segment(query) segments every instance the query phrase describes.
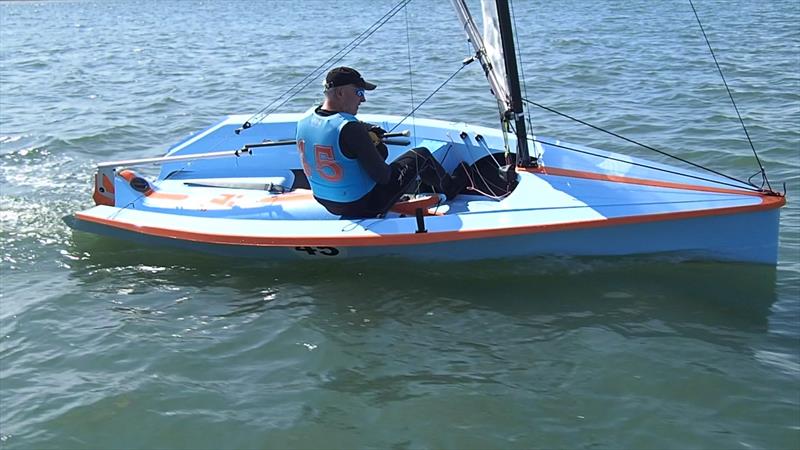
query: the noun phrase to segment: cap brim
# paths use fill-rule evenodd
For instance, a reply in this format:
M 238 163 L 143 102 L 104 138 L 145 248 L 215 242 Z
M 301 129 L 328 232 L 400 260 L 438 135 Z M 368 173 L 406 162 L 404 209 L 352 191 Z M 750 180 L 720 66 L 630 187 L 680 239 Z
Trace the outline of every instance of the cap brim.
M 377 85 L 364 81 L 363 85 L 362 87 L 366 90 L 371 90 L 369 91 L 376 89 Z

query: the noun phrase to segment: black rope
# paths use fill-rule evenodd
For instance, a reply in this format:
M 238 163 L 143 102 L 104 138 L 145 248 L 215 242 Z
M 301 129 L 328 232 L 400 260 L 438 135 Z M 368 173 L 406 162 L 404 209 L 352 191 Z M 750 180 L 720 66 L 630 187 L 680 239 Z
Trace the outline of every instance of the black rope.
M 413 71 L 411 48 L 410 24 L 408 11 L 407 8 L 405 12 L 406 26 L 407 54 L 408 58 L 409 91 L 410 93 L 411 107 L 413 111 L 415 103 L 414 94 Z M 413 134 L 415 143 L 414 145 L 416 148 L 416 129 L 414 124 Z
M 755 188 L 756 186 L 752 184 L 701 165 L 684 159 L 647 145 L 591 124 L 582 120 L 578 119 L 527 99 L 523 99 L 525 102 L 587 126 L 594 129 L 626 141 L 646 149 L 656 152 L 660 154 L 677 160 L 697 168 L 710 172 L 714 174 L 742 184 L 747 184 Z
M 433 97 L 437 93 L 461 71 L 465 67 L 476 59 L 473 57 L 464 60 L 458 70 L 457 70 L 419 104 L 415 107 L 387 132 L 390 132 L 394 130 L 404 122 L 407 118 L 411 116 L 421 107 Z
M 752 181 L 753 178 L 761 174 L 761 171 L 759 171 L 748 177 L 748 183 L 752 185 L 754 185 L 754 183 Z M 761 189 L 763 189 L 764 183 L 764 178 L 762 177 Z
M 412 0 L 402 0 L 386 13 L 336 53 L 321 64 L 290 88 L 265 107 L 260 110 L 250 117 L 236 132 L 238 134 L 243 130 L 249 128 L 254 124 L 258 123 L 285 104 L 310 84 L 326 70 L 334 64 L 340 61 L 378 30 Z M 277 101 L 285 97 L 283 101 L 276 105 Z
M 599 154 L 588 151 L 536 139 L 533 139 L 533 141 L 551 146 L 584 154 L 610 160 L 659 171 L 690 178 L 722 185 L 734 187 L 740 189 L 756 192 L 763 191 L 754 185 L 747 183 L 752 187 L 750 188 L 721 181 L 671 170 L 646 164 L 623 159 L 615 158 L 607 155 Z M 740 180 L 732 179 L 743 184 Z M 546 166 L 543 171 L 546 173 Z
M 706 43 L 709 49 L 722 80 L 738 118 L 741 124 L 748 142 L 752 150 L 756 160 L 759 166 L 763 181 L 761 185 L 765 182 L 770 192 L 772 189 L 767 178 L 766 173 L 750 137 L 730 89 L 727 83 L 714 51 L 706 34 L 692 0 L 688 0 L 690 4 Z

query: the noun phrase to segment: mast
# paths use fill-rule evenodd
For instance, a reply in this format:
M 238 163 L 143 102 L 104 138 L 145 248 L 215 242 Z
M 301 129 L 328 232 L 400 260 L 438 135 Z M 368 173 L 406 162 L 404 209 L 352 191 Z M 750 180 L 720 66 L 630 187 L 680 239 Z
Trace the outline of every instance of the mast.
M 508 5 L 508 0 L 496 0 L 496 4 L 502 47 L 511 103 L 510 108 L 506 111 L 503 120 L 507 122 L 514 121 L 517 140 L 517 165 L 523 167 L 535 166 L 537 162 L 531 160 L 528 144 L 521 94 L 514 42 L 512 25 Z
M 485 33 L 481 35 L 464 0 L 450 0 L 469 40 L 476 51 L 475 57 L 479 60 L 498 103 L 502 107 L 501 120 L 506 130 L 513 121 L 517 142 L 517 165 L 523 167 L 537 166 L 536 158 L 531 158 L 529 151 L 514 42 L 512 22 L 509 9 L 508 0 L 481 0 Z M 513 167 L 505 166 L 504 172 L 513 171 Z

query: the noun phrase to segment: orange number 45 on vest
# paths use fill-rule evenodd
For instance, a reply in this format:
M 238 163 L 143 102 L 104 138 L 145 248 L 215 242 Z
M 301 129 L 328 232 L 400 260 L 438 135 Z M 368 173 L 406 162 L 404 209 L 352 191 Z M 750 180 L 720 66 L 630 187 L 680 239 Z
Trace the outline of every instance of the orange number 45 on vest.
M 333 147 L 320 145 L 314 145 L 314 161 L 317 174 L 326 180 L 335 182 L 341 180 L 343 173 L 342 167 L 337 163 L 335 159 Z M 307 177 L 311 178 L 313 174 L 305 158 L 305 142 L 301 140 L 296 143 L 300 152 L 303 169 Z

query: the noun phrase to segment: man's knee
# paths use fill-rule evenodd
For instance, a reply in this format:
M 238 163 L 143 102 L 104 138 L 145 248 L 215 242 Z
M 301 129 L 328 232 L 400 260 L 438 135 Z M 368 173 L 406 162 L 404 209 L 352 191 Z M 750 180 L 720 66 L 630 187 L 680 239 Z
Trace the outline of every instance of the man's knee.
M 432 154 L 428 148 L 426 147 L 417 147 L 409 151 L 419 156 L 421 156 L 426 159 L 431 158 L 432 158 Z
M 433 157 L 430 151 L 424 147 L 418 147 L 405 152 L 393 161 L 390 165 L 391 166 L 406 168 L 414 167 L 416 169 L 426 165 Z

